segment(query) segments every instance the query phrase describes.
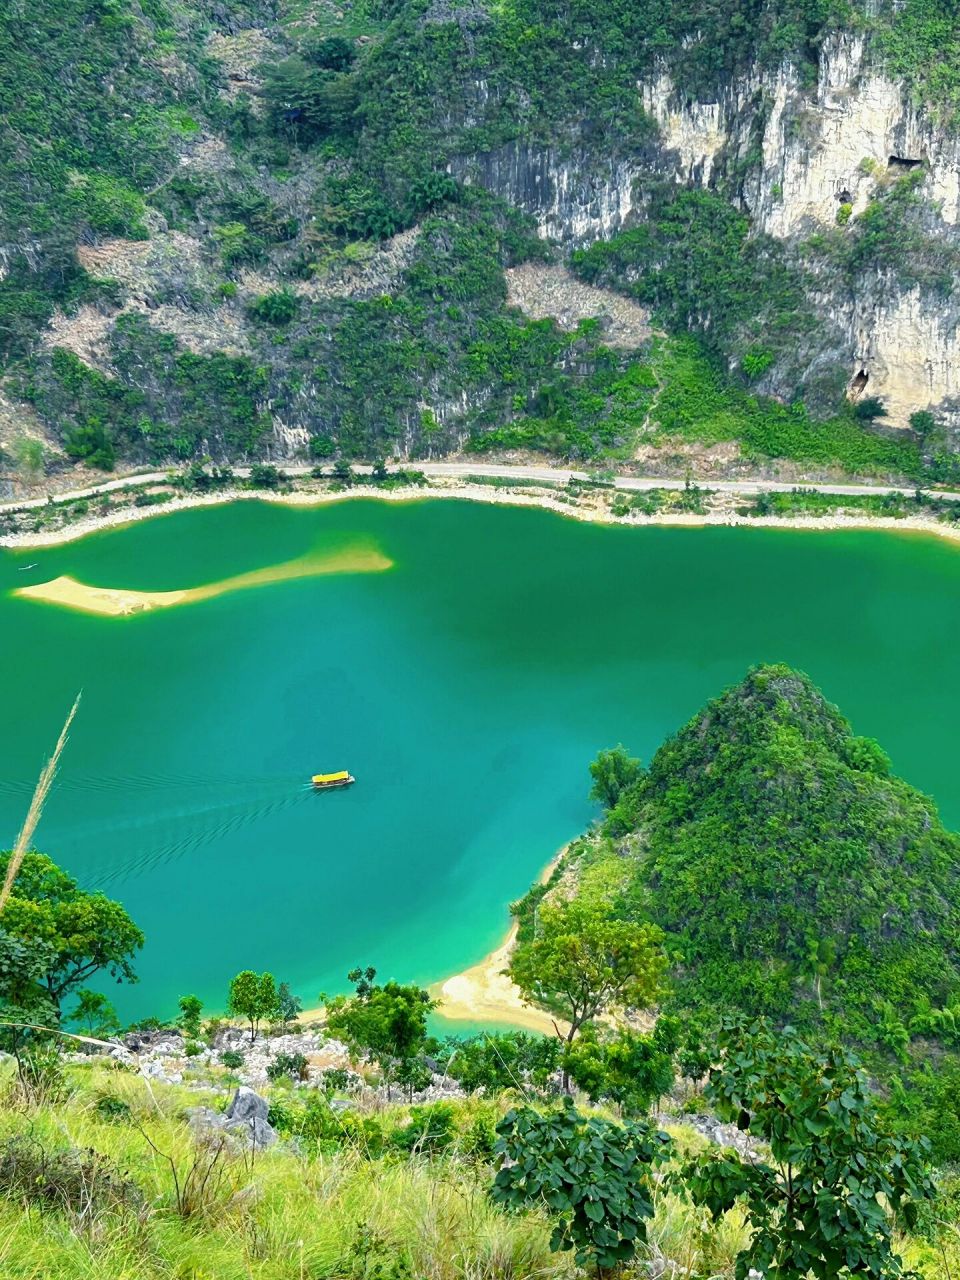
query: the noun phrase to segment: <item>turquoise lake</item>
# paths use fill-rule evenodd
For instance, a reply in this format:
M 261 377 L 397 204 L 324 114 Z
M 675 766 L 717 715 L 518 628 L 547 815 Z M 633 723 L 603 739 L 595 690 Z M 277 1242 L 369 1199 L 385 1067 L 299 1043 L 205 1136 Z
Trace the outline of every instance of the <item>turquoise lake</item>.
M 862 733 L 879 738 L 899 773 L 935 798 L 948 826 L 960 826 L 955 752 L 960 713 L 960 547 L 931 538 L 875 532 L 599 527 L 534 510 L 437 500 L 398 504 L 353 500 L 312 510 L 249 502 L 165 516 L 43 551 L 0 551 L 0 663 L 4 689 L 0 743 L 0 848 L 13 841 L 38 773 L 78 688 L 83 702 L 36 844 L 83 882 L 120 899 L 147 935 L 138 985 L 109 989 L 122 1017 L 169 1016 L 185 991 L 222 1008 L 228 980 L 239 968 L 269 968 L 312 1005 L 320 991 L 343 990 L 349 968 L 373 963 L 384 976 L 429 983 L 478 960 L 506 931 L 507 909 L 558 848 L 592 821 L 587 764 L 600 748 L 622 742 L 647 760 L 662 740 L 754 662 L 788 662 L 808 672 Z M 140 616 L 104 619 L 12 596 L 15 587 L 67 574 L 93 585 L 159 590 L 189 587 L 356 542 L 375 546 L 394 562 L 392 570 L 283 582 Z M 314 795 L 304 784 L 314 771 L 349 767 L 359 781 L 349 790 Z

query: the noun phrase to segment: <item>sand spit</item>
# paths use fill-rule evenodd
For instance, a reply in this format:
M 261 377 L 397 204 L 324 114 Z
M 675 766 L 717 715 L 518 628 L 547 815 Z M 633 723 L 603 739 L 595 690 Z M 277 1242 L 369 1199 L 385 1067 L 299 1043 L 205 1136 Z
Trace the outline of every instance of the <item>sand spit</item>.
M 351 548 L 331 553 L 307 556 L 274 566 L 270 566 L 197 587 L 165 591 L 144 591 L 91 586 L 65 575 L 49 581 L 20 588 L 15 591 L 16 595 L 103 616 L 119 617 L 208 600 L 237 591 L 275 583 L 330 574 L 378 572 L 391 568 L 394 563 L 374 548 Z
M 499 1023 L 549 1035 L 556 1035 L 558 1027 L 565 1031 L 565 1025 L 561 1019 L 556 1024 L 550 1013 L 523 1002 L 519 989 L 504 972 L 516 941 L 517 929 L 515 924 L 502 944 L 477 964 L 431 988 L 431 995 L 438 1000 L 437 1012 L 448 1020 Z

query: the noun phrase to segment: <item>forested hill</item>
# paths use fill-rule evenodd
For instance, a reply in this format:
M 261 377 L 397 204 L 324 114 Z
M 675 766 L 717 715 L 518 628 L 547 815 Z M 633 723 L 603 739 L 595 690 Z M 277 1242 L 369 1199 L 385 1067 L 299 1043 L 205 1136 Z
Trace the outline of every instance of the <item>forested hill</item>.
M 602 892 L 622 916 L 652 920 L 665 930 L 673 960 L 671 1004 L 698 1012 L 766 1014 L 783 1023 L 812 1026 L 884 1053 L 906 1054 L 912 1039 L 921 1048 L 931 1037 L 951 1046 L 957 1040 L 953 1013 L 960 1002 L 960 837 L 944 830 L 932 802 L 895 776 L 877 742 L 857 736 L 806 677 L 784 666 L 764 666 L 710 703 L 657 751 L 647 770 L 607 796 L 614 801 L 597 833 L 578 848 L 582 893 Z
M 0 166 L 0 355 L 4 361 L 0 431 L 7 466 L 38 461 L 25 439 L 43 439 L 46 467 L 246 457 L 421 456 L 457 450 L 533 449 L 576 460 L 661 466 L 680 455 L 744 471 L 767 459 L 928 480 L 954 476 L 958 343 L 953 283 L 960 263 L 960 54 L 950 0 L 863 5 L 808 0 L 688 1 L 384 0 L 305 4 L 298 0 L 41 0 L 7 5 L 0 17 Z

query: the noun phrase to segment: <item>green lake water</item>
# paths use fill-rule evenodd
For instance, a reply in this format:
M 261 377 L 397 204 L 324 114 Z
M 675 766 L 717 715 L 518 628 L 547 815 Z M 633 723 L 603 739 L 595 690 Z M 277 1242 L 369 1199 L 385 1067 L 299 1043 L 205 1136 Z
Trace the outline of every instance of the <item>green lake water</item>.
M 443 501 L 391 504 L 357 500 L 312 510 L 249 503 L 180 513 L 44 551 L 0 551 L 0 670 L 4 676 L 0 741 L 0 847 L 10 847 L 38 772 L 78 688 L 84 700 L 36 843 L 82 881 L 120 899 L 147 934 L 139 985 L 109 992 L 124 1017 L 172 1014 L 177 995 L 191 991 L 222 1008 L 228 978 L 242 967 L 270 968 L 312 1004 L 320 990 L 343 990 L 348 968 L 373 963 L 384 976 L 431 982 L 476 961 L 503 936 L 508 907 L 560 846 L 590 823 L 587 765 L 598 749 L 622 741 L 647 760 L 663 738 L 756 661 L 785 661 L 806 670 L 863 733 L 879 738 L 900 774 L 935 797 L 948 825 L 960 826 L 955 739 L 960 721 L 960 548 L 931 538 L 870 532 L 599 527 L 537 511 Z M 14 598 L 12 588 L 67 573 L 96 586 L 179 589 L 356 542 L 376 545 L 396 563 L 388 572 L 287 582 L 134 618 L 108 619 Z M 350 790 L 314 795 L 303 785 L 311 772 L 343 767 L 359 778 Z

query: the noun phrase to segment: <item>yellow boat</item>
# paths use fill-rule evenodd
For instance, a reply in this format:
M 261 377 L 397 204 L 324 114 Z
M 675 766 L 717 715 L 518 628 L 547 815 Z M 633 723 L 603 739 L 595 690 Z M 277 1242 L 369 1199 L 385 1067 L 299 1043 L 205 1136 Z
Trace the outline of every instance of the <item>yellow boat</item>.
M 355 778 L 346 770 L 330 773 L 313 775 L 311 780 L 315 789 L 326 789 L 347 786 L 355 782 Z

